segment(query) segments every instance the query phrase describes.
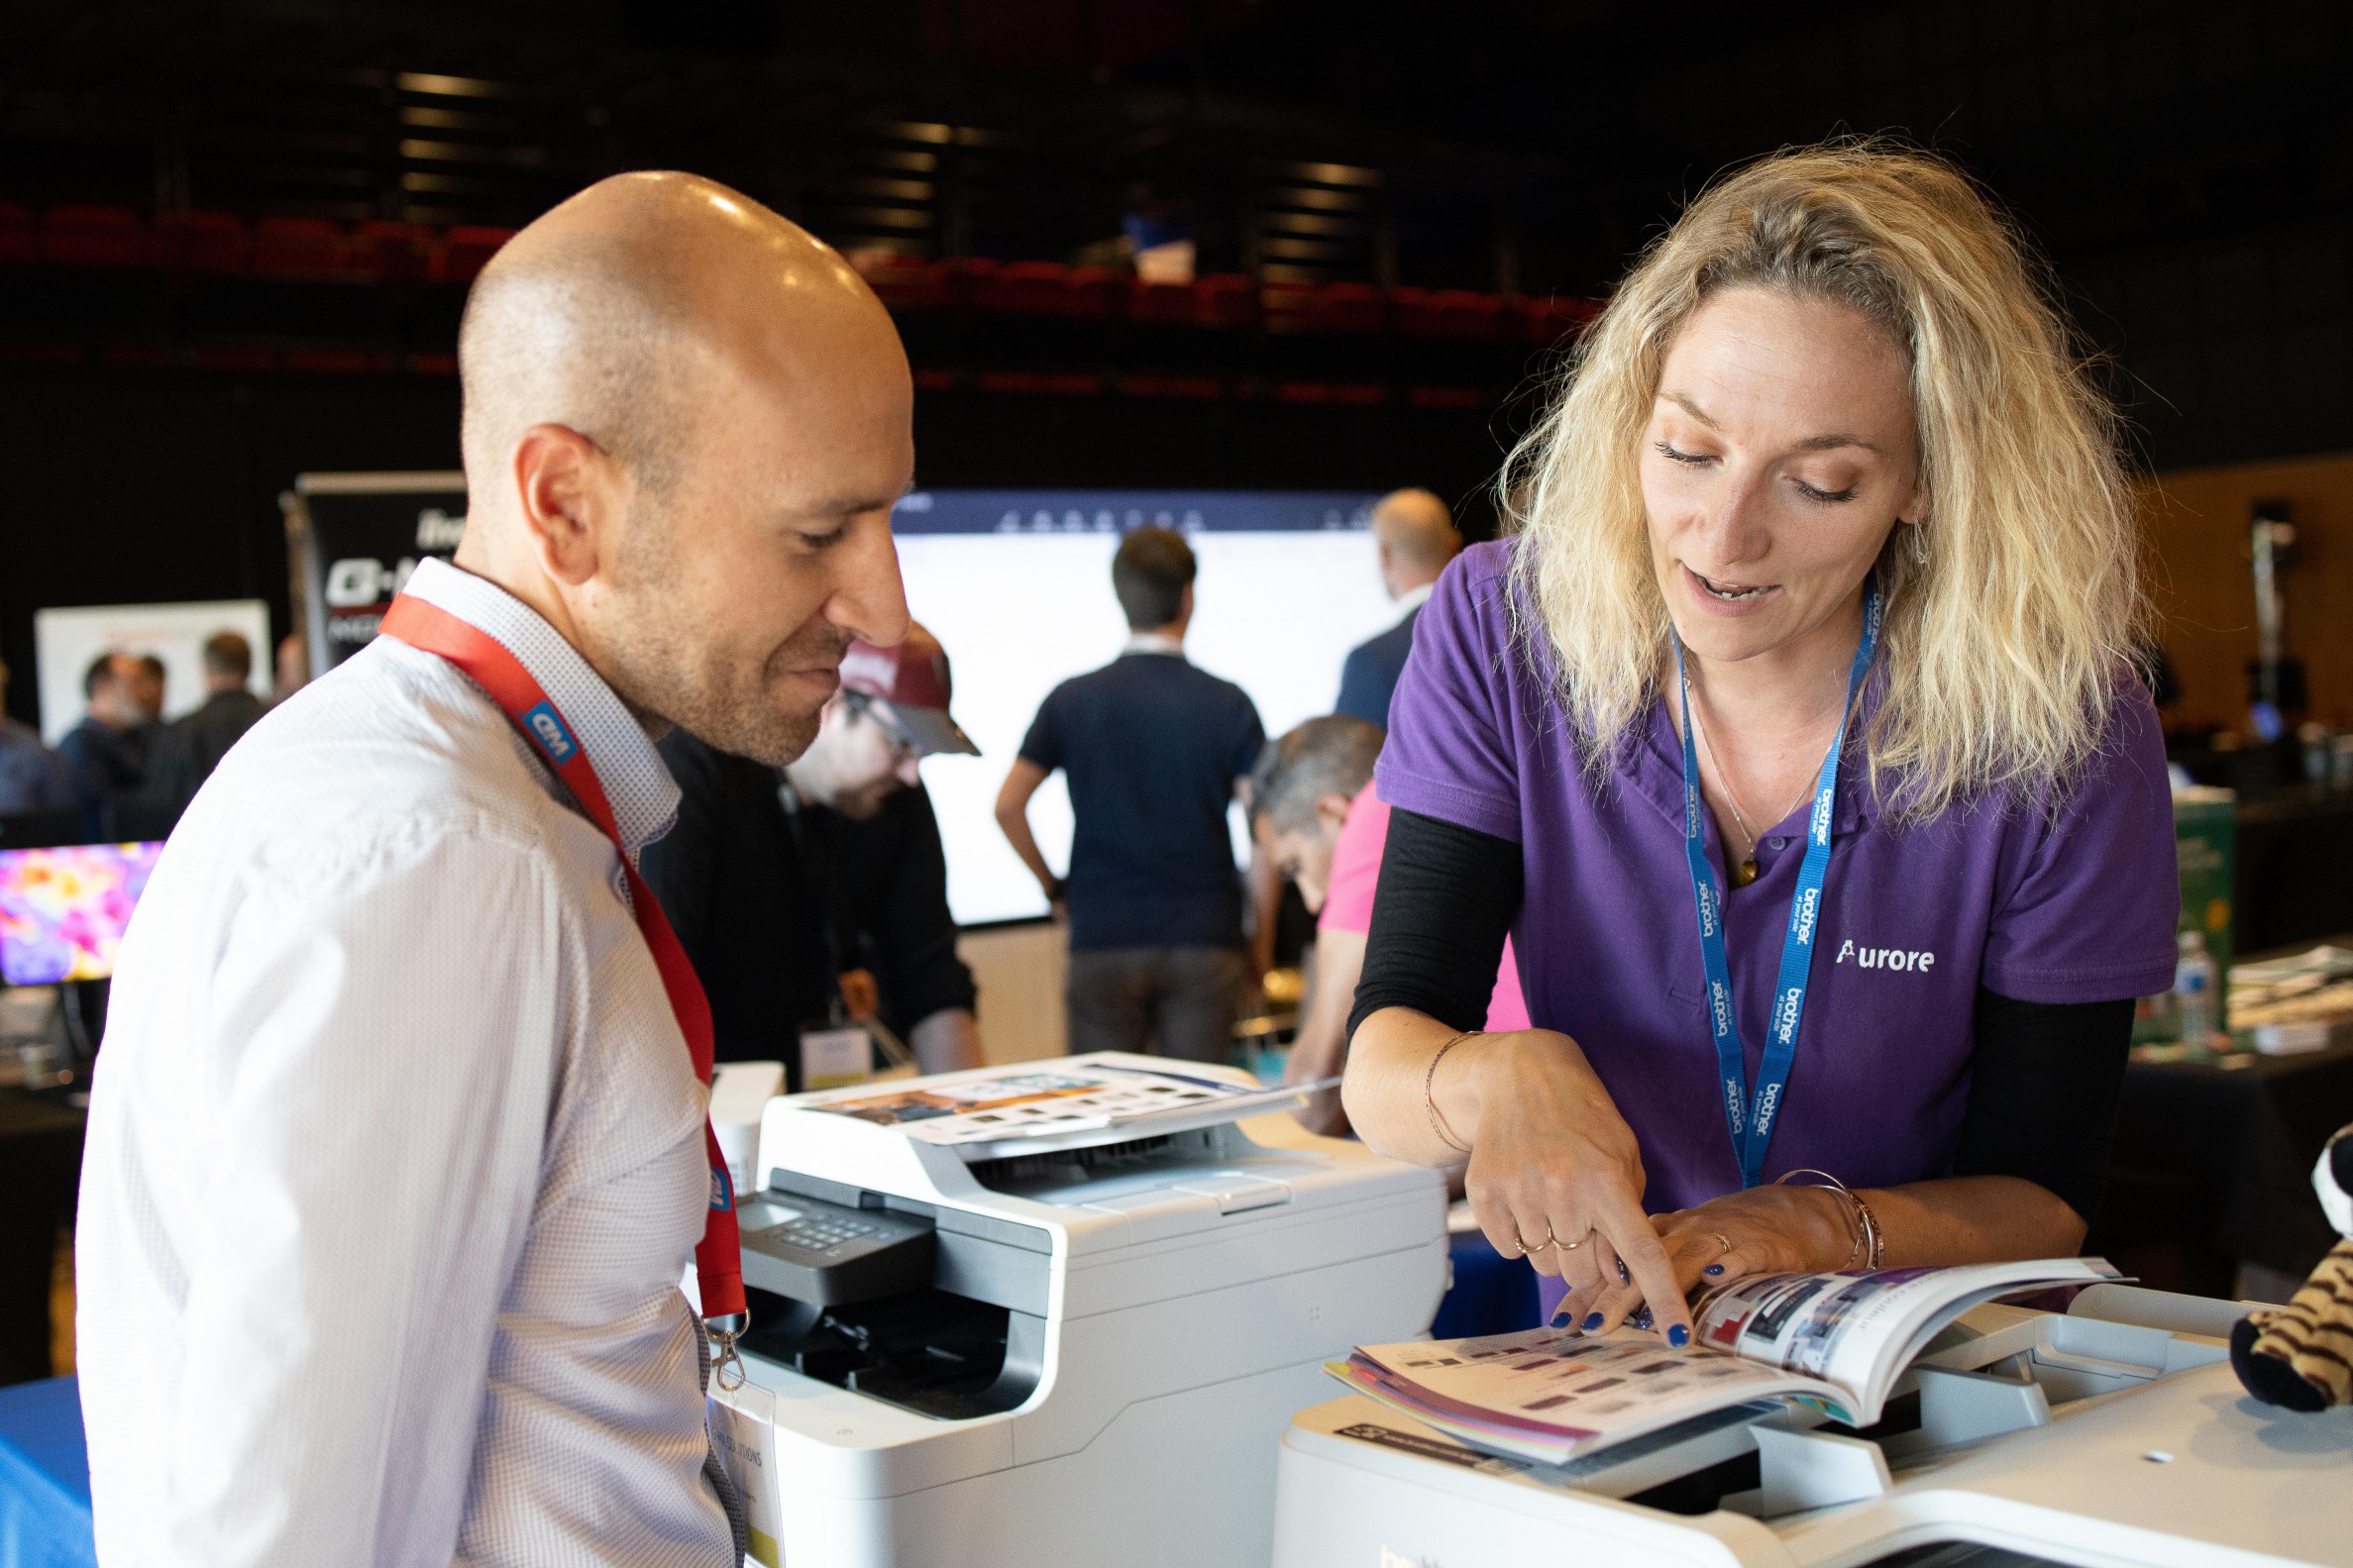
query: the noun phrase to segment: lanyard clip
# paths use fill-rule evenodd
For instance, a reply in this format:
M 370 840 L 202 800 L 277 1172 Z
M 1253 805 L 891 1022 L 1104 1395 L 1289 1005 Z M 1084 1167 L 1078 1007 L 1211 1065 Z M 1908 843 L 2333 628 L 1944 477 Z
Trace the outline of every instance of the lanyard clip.
M 704 1319 L 704 1327 L 713 1348 L 711 1375 L 714 1383 L 722 1392 L 733 1393 L 744 1387 L 748 1379 L 737 1345 L 737 1335 L 748 1326 L 748 1314 L 738 1312 Z

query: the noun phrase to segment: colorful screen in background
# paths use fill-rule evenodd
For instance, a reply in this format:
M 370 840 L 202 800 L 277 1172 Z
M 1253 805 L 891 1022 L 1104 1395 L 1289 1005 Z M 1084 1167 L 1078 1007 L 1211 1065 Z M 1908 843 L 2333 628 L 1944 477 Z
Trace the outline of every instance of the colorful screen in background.
M 12 985 L 25 986 L 109 977 L 134 905 L 144 889 L 162 845 L 158 842 L 0 851 L 0 978 Z

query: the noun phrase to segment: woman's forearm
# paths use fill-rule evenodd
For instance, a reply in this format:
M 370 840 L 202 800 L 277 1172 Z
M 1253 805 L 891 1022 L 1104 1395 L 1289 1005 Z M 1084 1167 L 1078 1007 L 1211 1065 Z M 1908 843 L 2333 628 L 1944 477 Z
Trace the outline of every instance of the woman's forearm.
M 1343 1104 L 1354 1132 L 1370 1147 L 1393 1158 L 1432 1168 L 1458 1164 L 1465 1155 L 1439 1138 L 1424 1098 L 1432 1060 L 1457 1031 L 1423 1013 L 1404 1007 L 1387 1007 L 1363 1019 L 1349 1044 L 1342 1090 Z M 1458 1060 L 1491 1036 L 1473 1036 L 1449 1050 L 1434 1090 L 1441 1090 L 1440 1105 L 1457 1139 L 1468 1142 L 1473 1132 L 1456 1118 L 1468 1119 L 1469 1106 L 1458 1104 L 1458 1076 L 1465 1065 Z
M 2024 1178 L 1983 1176 L 1929 1181 L 1890 1189 L 1864 1190 L 1862 1197 L 1871 1206 L 1882 1238 L 1884 1266 L 1946 1265 L 2074 1256 L 2083 1245 L 2086 1224 L 2061 1198 Z

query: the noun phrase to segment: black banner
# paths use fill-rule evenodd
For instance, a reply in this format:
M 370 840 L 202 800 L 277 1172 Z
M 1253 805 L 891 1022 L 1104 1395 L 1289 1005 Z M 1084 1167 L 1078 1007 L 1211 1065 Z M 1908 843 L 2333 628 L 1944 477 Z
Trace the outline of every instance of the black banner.
M 324 674 L 375 637 L 384 611 L 423 556 L 452 557 L 464 530 L 467 496 L 461 472 L 415 473 L 311 473 L 297 476 L 294 490 L 283 497 L 298 618 L 304 627 L 312 677 Z

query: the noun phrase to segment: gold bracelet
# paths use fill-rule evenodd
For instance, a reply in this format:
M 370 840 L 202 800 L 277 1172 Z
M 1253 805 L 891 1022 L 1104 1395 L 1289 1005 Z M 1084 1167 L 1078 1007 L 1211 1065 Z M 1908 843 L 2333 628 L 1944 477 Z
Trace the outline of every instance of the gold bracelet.
M 1433 1130 L 1443 1144 L 1465 1155 L 1471 1152 L 1470 1146 L 1456 1138 L 1451 1132 L 1436 1104 L 1434 1090 L 1436 1072 L 1445 1055 L 1459 1042 L 1486 1031 L 1474 1029 L 1460 1032 L 1442 1045 L 1430 1063 L 1425 1080 L 1425 1102 Z
M 1820 1183 L 1807 1185 L 1824 1186 L 1840 1195 L 1852 1207 L 1849 1226 L 1852 1243 L 1849 1256 L 1838 1272 L 1849 1272 L 1859 1267 L 1874 1271 L 1883 1266 L 1884 1242 L 1874 1214 L 1865 1201 L 1836 1176 L 1816 1168 L 1803 1168 L 1786 1172 L 1774 1185 L 1786 1185 L 1793 1177 L 1810 1176 L 1822 1178 Z

